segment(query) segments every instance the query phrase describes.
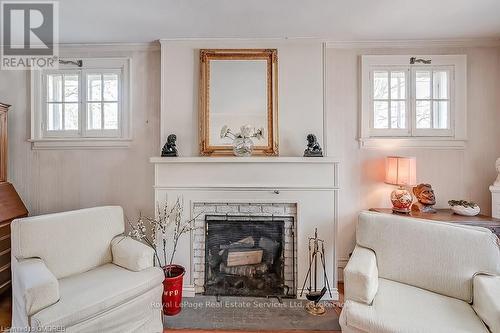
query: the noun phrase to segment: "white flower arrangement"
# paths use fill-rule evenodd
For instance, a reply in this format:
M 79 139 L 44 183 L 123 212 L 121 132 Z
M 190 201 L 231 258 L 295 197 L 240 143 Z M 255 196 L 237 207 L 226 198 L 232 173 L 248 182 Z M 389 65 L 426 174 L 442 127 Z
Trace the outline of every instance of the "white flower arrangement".
M 221 128 L 220 137 L 221 138 L 229 138 L 233 140 L 237 138 L 257 138 L 255 139 L 260 140 L 263 138 L 264 128 L 260 127 L 262 128 L 256 129 L 257 128 L 250 126 L 252 125 L 245 125 L 240 127 L 240 132 L 236 133 L 233 133 L 231 129 L 226 125 L 225 125 Z
M 172 264 L 176 252 L 179 239 L 182 235 L 196 229 L 192 224 L 195 219 L 201 215 L 201 213 L 189 220 L 182 220 L 183 206 L 182 199 L 178 197 L 175 203 L 171 208 L 167 200 L 162 208 L 157 204 L 157 213 L 155 218 L 147 217 L 141 214 L 135 224 L 129 222 L 131 229 L 129 236 L 145 243 L 153 249 L 155 257 L 159 264 L 162 263 L 157 249 L 162 248 L 163 254 L 163 262 L 165 266 L 164 271 L 165 277 L 170 277 L 170 273 L 168 267 Z M 170 238 L 173 241 L 171 254 L 167 262 L 167 242 Z M 145 222 L 149 223 L 150 226 L 148 235 L 148 229 Z

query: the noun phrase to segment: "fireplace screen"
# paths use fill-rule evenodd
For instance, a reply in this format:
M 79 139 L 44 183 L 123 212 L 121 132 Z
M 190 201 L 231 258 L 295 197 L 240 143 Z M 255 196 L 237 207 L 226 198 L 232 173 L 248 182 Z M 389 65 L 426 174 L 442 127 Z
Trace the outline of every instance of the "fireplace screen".
M 294 296 L 295 286 L 285 284 L 285 264 L 290 265 L 294 271 L 294 258 L 285 263 L 285 220 L 291 217 L 286 217 L 224 216 L 208 215 L 205 217 L 206 223 L 205 259 L 205 295 L 262 296 Z M 294 247 L 293 232 L 290 232 L 292 241 L 288 244 Z

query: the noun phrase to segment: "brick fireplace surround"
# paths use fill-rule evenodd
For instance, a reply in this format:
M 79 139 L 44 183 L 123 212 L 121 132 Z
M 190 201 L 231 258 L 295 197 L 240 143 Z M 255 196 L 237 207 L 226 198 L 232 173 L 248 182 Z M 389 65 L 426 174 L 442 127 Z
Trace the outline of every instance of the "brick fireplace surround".
M 193 209 L 194 216 L 198 216 L 195 221 L 195 227 L 193 245 L 193 275 L 195 292 L 200 293 L 204 292 L 205 273 L 205 215 L 222 215 L 247 216 L 293 217 L 285 221 L 285 230 L 284 237 L 285 241 L 284 258 L 285 264 L 284 271 L 285 285 L 290 286 L 296 284 L 296 278 L 293 273 L 297 271 L 293 266 L 296 261 L 294 257 L 297 254 L 292 251 L 298 247 L 292 244 L 295 240 L 291 233 L 296 234 L 294 221 L 296 220 L 296 204 L 288 203 L 275 203 L 273 204 L 265 203 L 195 203 Z

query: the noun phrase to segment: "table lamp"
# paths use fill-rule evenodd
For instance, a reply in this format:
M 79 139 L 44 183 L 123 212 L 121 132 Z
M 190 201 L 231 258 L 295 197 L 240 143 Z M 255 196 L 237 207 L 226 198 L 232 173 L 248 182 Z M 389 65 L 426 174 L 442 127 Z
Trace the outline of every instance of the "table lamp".
M 400 186 L 391 193 L 391 201 L 393 205 L 393 212 L 398 213 L 403 213 L 407 214 L 410 213 L 413 200 L 412 193 L 405 188 L 416 184 L 416 157 L 408 157 L 388 156 L 386 159 L 386 169 L 385 182 L 388 184 Z

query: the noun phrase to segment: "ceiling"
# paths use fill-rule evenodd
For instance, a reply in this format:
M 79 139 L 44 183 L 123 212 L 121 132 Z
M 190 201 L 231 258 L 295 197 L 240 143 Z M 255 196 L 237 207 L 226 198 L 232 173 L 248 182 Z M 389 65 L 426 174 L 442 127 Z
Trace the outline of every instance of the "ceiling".
M 206 37 L 219 38 L 257 38 L 312 37 L 338 41 L 377 40 L 500 38 L 500 0 L 316 0 L 60 0 L 60 43 L 125 43 L 148 42 L 164 38 Z

